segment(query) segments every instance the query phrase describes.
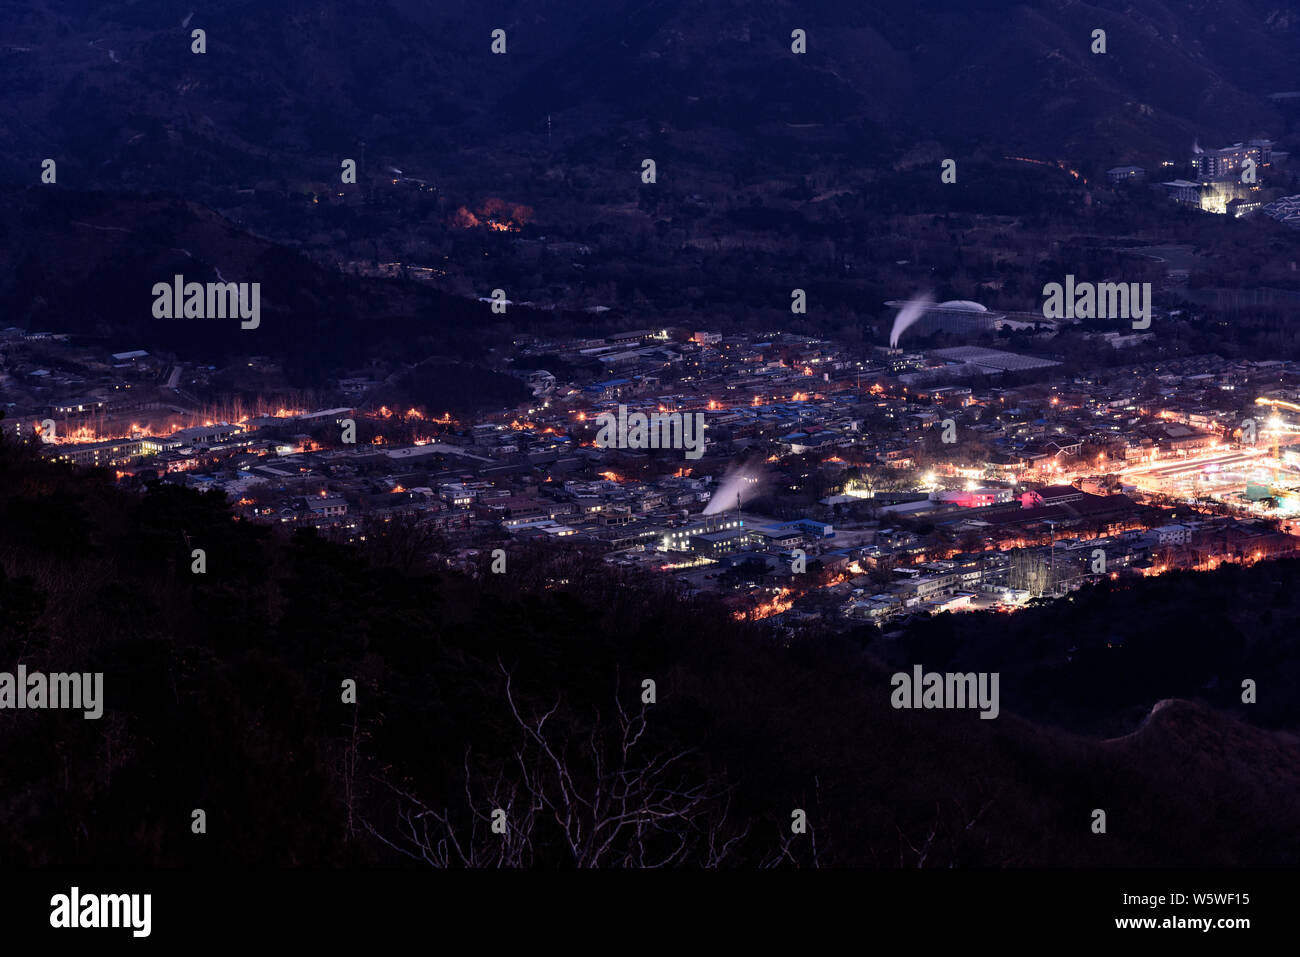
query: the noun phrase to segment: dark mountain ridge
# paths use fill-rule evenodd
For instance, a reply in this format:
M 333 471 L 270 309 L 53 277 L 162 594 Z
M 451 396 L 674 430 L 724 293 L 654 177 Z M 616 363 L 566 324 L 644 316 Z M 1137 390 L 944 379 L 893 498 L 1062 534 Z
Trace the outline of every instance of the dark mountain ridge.
M 879 0 L 721 2 L 518 0 L 486 9 L 477 0 L 325 2 L 307 11 L 286 0 L 223 3 L 196 12 L 159 1 L 0 3 L 0 83 L 10 93 L 0 105 L 0 181 L 33 182 L 41 157 L 58 157 L 64 182 L 84 188 L 168 189 L 221 206 L 195 190 L 227 191 L 266 180 L 334 177 L 344 156 L 369 161 L 371 174 L 390 164 L 435 180 L 459 152 L 475 146 L 488 156 L 556 148 L 645 123 L 666 131 L 715 127 L 751 141 L 758 131 L 794 133 L 788 125 L 823 124 L 842 137 L 874 131 L 860 162 L 888 167 L 912 141 L 934 139 L 959 156 L 972 139 L 1052 157 L 1118 163 L 1153 151 L 1178 159 L 1198 136 L 1204 146 L 1265 133 L 1282 136 L 1286 122 L 1266 95 L 1295 86 L 1300 70 L 1300 16 L 1290 3 L 1243 4 L 1220 0 L 1070 3 L 1052 0 L 971 4 L 923 0 L 902 7 Z M 793 28 L 807 30 L 808 53 L 790 53 Z M 490 32 L 507 30 L 507 54 L 492 55 Z M 207 54 L 191 53 L 190 30 L 206 30 Z M 1092 30 L 1106 30 L 1107 53 L 1090 52 Z M 779 153 L 758 159 L 766 167 L 791 161 Z

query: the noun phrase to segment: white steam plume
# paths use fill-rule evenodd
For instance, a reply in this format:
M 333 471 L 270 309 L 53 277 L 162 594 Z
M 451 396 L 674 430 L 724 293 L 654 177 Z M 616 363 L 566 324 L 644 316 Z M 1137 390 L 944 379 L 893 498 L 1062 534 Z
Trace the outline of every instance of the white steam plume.
M 760 466 L 746 463 L 728 468 L 719 483 L 719 487 L 712 495 L 703 513 L 709 515 L 737 507 L 739 495 L 740 505 L 758 495 L 763 481 L 763 471 Z
M 902 333 L 922 317 L 930 306 L 935 304 L 928 294 L 923 293 L 905 303 L 895 318 L 890 336 L 890 348 L 897 348 L 898 341 Z

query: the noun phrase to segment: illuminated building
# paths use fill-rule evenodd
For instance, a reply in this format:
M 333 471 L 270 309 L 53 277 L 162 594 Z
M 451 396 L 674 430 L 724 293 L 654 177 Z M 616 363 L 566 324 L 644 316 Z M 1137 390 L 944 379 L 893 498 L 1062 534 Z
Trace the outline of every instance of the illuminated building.
M 666 550 L 685 551 L 690 549 L 693 538 L 742 528 L 744 523 L 734 512 L 720 512 L 709 516 L 700 515 L 698 519 L 690 524 L 667 529 L 661 540 L 661 547 Z
M 1257 198 L 1259 186 L 1244 184 L 1234 179 L 1219 179 L 1196 182 L 1180 179 L 1161 184 L 1166 190 L 1169 197 L 1177 202 L 1194 206 L 1203 211 L 1221 215 L 1231 211 L 1236 217 L 1261 207 Z
M 1243 144 L 1239 142 L 1224 148 L 1193 153 L 1190 163 L 1195 174 L 1202 182 L 1225 178 L 1239 178 L 1247 159 L 1254 159 L 1256 170 L 1271 165 L 1272 140 L 1256 139 Z
M 156 453 L 163 450 L 166 440 L 147 437 L 111 440 L 99 442 L 51 446 L 55 451 L 52 458 L 80 466 L 111 466 L 128 464 L 138 458 Z
M 1136 166 L 1121 166 L 1112 168 L 1107 171 L 1107 176 L 1110 182 L 1116 184 L 1124 182 L 1140 180 L 1145 178 L 1147 172 L 1144 168 Z
M 742 528 L 737 527 L 722 531 L 692 536 L 689 542 L 690 551 L 713 558 L 733 552 L 747 550 L 761 543 L 757 536 Z

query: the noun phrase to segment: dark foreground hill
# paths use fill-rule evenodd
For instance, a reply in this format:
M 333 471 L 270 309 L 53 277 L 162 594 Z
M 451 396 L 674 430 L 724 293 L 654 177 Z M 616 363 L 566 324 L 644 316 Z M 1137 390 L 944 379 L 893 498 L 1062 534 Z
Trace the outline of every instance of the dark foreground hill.
M 1118 740 L 1079 734 L 1025 718 L 1009 692 L 995 721 L 968 711 L 894 710 L 888 670 L 876 663 L 873 642 L 828 634 L 783 647 L 707 602 L 682 600 L 640 579 L 616 579 L 591 555 L 510 549 L 506 574 L 471 576 L 446 570 L 413 529 L 392 525 L 363 551 L 235 521 L 219 497 L 159 486 L 137 495 L 109 488 L 96 474 L 72 474 L 7 445 L 0 455 L 0 670 L 104 672 L 104 717 L 38 710 L 0 711 L 0 865 L 369 864 L 398 861 L 556 866 L 587 864 L 961 866 L 1112 865 L 1293 865 L 1300 862 L 1300 751 L 1288 729 L 1264 730 L 1200 703 L 1169 702 Z M 1279 613 L 1276 629 L 1252 637 L 1278 654 L 1294 654 L 1296 629 Z M 1294 566 L 1250 570 L 1293 587 L 1300 578 Z M 489 832 L 495 809 L 505 810 L 509 841 Z M 193 548 L 205 550 L 206 574 L 192 573 Z M 807 813 L 808 833 L 790 833 L 796 810 Z M 1107 834 L 1090 830 L 1097 809 L 1106 813 Z M 206 814 L 206 834 L 191 831 L 196 808 Z M 1183 600 L 1196 608 L 1198 585 L 1188 581 Z M 643 706 L 647 679 L 655 681 L 655 703 Z

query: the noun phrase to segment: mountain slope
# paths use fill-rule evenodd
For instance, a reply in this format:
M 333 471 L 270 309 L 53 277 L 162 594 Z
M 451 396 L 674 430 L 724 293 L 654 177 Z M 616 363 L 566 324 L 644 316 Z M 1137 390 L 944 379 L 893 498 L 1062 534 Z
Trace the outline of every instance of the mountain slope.
M 719 2 L 506 2 L 489 11 L 471 0 L 426 4 L 410 0 L 317 4 L 309 13 L 284 0 L 232 3 L 193 14 L 154 0 L 84 5 L 60 0 L 26 3 L 0 3 L 0 81 L 11 94 L 0 105 L 0 180 L 31 182 L 43 156 L 59 157 L 67 182 L 85 187 L 189 190 L 206 183 L 226 189 L 265 180 L 333 177 L 343 156 L 437 173 L 439 162 L 473 143 L 493 154 L 544 147 L 548 115 L 560 143 L 646 121 L 721 127 L 746 139 L 765 124 L 820 123 L 851 133 L 865 120 L 905 139 L 981 140 L 1055 155 L 1115 158 L 1151 148 L 1179 155 L 1198 135 L 1206 144 L 1280 129 L 1281 121 L 1264 96 L 1294 86 L 1300 59 L 1300 18 L 1290 4 L 1256 6 L 1212 0 L 1177 5 L 1147 0 L 1083 4 L 1050 0 L 970 6 L 945 0 L 919 0 L 903 8 L 878 0 Z M 808 30 L 809 52 L 798 58 L 790 53 L 790 30 Z M 490 54 L 490 31 L 507 30 L 508 54 Z M 189 30 L 206 29 L 208 53 L 191 54 Z M 1107 54 L 1088 51 L 1093 28 L 1107 30 Z M 863 155 L 864 163 L 889 162 L 890 156 Z

